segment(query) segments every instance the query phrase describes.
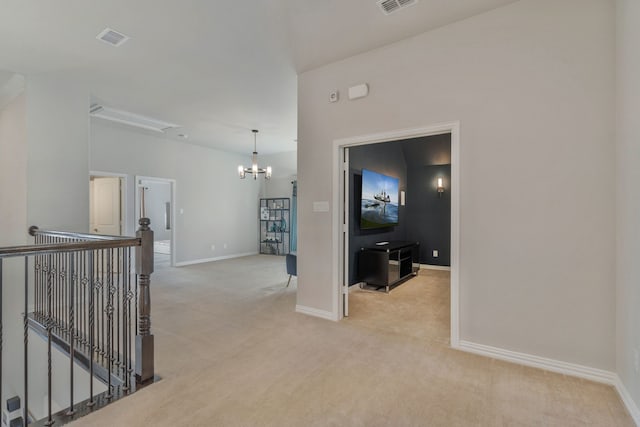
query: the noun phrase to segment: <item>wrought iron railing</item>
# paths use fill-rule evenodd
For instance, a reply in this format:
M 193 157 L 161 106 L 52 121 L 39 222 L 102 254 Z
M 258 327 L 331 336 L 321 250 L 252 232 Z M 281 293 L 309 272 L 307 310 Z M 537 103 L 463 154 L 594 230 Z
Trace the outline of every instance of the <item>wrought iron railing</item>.
M 2 379 L 2 357 L 18 357 L 21 349 L 24 369 L 21 400 L 23 420 L 27 423 L 50 425 L 54 423 L 63 424 L 134 391 L 142 385 L 151 382 L 154 376 L 154 345 L 150 327 L 150 276 L 153 271 L 153 235 L 148 218 L 142 218 L 135 238 L 40 230 L 33 226 L 28 231 L 35 239 L 35 244 L 31 245 L 0 248 L 0 383 Z M 30 331 L 40 335 L 46 342 L 47 390 L 48 401 L 45 406 L 45 417 L 40 420 L 29 420 L 29 359 L 40 355 L 30 354 Z M 54 347 L 69 357 L 68 406 L 66 410 L 55 412 L 52 407 L 52 383 L 66 380 L 55 376 L 52 370 L 52 351 Z M 3 304 L 22 304 L 23 349 L 3 347 Z M 3 259 L 16 257 L 24 259 L 23 301 L 2 301 L 3 290 L 16 283 L 3 283 Z M 88 396 L 79 403 L 74 395 L 74 373 L 79 366 L 89 373 Z M 106 392 L 96 393 L 93 386 L 96 379 L 106 386 Z M 0 387 L 0 403 L 5 398 Z

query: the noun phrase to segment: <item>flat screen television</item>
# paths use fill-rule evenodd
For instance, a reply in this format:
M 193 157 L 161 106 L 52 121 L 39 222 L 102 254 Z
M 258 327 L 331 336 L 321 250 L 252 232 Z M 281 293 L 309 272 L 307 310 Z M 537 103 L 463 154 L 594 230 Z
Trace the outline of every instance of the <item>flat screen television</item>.
M 362 176 L 361 207 L 360 224 L 360 229 L 367 229 L 384 228 L 397 225 L 399 221 L 398 211 L 399 179 L 381 174 L 367 169 L 362 169 Z

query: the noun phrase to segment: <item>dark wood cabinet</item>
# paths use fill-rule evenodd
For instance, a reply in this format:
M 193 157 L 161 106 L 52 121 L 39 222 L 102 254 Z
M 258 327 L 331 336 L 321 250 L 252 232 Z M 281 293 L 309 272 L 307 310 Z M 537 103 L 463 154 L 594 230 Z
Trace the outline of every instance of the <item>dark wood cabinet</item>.
M 383 290 L 387 292 L 405 280 L 416 275 L 419 270 L 419 243 L 410 241 L 391 241 L 385 244 L 379 244 L 372 246 L 361 248 L 358 259 L 358 277 L 361 283 L 361 287 L 366 289 Z

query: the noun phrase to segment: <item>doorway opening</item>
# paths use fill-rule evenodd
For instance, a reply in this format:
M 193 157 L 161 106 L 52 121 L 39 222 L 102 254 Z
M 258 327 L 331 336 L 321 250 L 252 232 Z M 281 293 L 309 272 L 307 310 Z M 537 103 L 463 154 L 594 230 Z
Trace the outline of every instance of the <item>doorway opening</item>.
M 176 254 L 176 236 L 174 223 L 175 215 L 175 180 L 164 178 L 136 176 L 136 221 L 144 216 L 150 219 L 151 223 L 150 227 L 154 232 L 154 258 L 156 266 L 175 266 Z
M 127 211 L 126 206 L 127 202 L 126 193 L 126 175 L 101 172 L 91 172 L 89 177 L 90 181 L 90 233 L 118 236 L 125 235 L 126 213 Z
M 454 347 L 458 346 L 459 338 L 458 308 L 459 234 L 459 123 L 453 122 L 416 129 L 410 129 L 343 139 L 334 141 L 334 172 L 338 179 L 334 180 L 334 205 L 338 207 L 334 212 L 334 253 L 339 255 L 334 267 L 334 314 L 338 320 L 349 314 L 349 285 L 353 284 L 354 264 L 354 251 L 361 248 L 350 248 L 350 231 L 354 228 L 353 221 L 360 221 L 354 215 L 354 189 L 352 173 L 349 167 L 350 149 L 359 146 L 409 140 L 446 134 L 450 134 L 450 161 L 447 185 L 450 198 L 450 235 L 449 239 L 450 289 L 450 344 Z M 420 197 L 419 192 L 409 189 L 406 193 L 406 204 L 410 203 L 412 196 L 416 202 L 416 197 Z M 425 264 L 434 264 L 433 260 L 442 254 L 430 251 L 431 262 L 426 260 Z M 437 186 L 440 182 L 436 179 L 432 190 L 437 198 L 439 192 Z M 377 237 L 373 236 L 372 245 L 378 241 Z M 383 161 L 380 168 L 385 169 Z M 400 194 L 398 199 L 405 198 Z

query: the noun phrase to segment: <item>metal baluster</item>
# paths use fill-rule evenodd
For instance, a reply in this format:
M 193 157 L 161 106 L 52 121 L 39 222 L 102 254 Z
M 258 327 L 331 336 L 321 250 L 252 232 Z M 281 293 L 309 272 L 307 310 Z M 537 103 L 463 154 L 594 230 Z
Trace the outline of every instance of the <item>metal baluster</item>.
M 127 301 L 128 289 L 128 260 L 129 248 L 123 248 L 123 270 L 122 315 L 122 350 L 123 368 L 122 370 L 124 382 L 123 390 L 128 390 L 129 388 L 128 355 L 128 333 L 127 329 L 128 319 Z
M 39 309 L 39 282 L 38 278 L 41 266 L 40 257 L 39 255 L 35 255 L 34 258 L 34 313 L 38 313 Z M 34 241 L 35 244 L 39 244 L 39 236 L 35 234 Z
M 58 317 L 57 312 L 58 304 L 56 303 L 58 295 L 57 289 L 58 283 L 58 276 L 60 265 L 58 260 L 59 254 L 55 253 L 57 254 L 53 254 L 53 261 L 52 265 L 54 265 L 52 280 L 52 294 L 51 303 L 47 302 L 47 304 L 51 304 L 51 308 L 50 317 L 54 325 L 57 324 Z
M 120 292 L 122 283 L 121 282 L 121 278 L 124 273 L 122 268 L 121 259 L 123 263 L 122 253 L 124 253 L 124 249 L 117 248 L 117 263 L 118 267 L 116 291 L 116 335 L 117 333 L 116 342 L 116 354 L 117 358 L 116 363 L 116 369 L 120 374 L 121 360 L 121 332 L 120 327 L 121 309 Z
M 67 305 L 68 301 L 70 284 L 72 280 L 69 275 L 69 270 L 70 254 L 66 252 L 63 256 L 63 264 L 65 268 L 64 274 L 61 278 L 62 282 L 62 299 L 63 303 L 61 309 L 63 317 L 63 322 L 65 329 L 65 334 L 70 341 L 71 334 L 71 330 L 69 322 L 68 313 L 68 309 Z
M 52 337 L 53 317 L 52 319 L 53 311 L 53 282 L 56 278 L 55 269 L 52 269 L 49 275 L 47 286 L 47 311 L 48 315 L 47 328 L 47 394 L 48 392 L 47 401 L 48 406 L 47 411 L 48 416 L 45 425 L 49 426 L 53 424 L 52 413 Z M 50 265 L 53 261 L 51 255 L 49 255 Z
M 95 299 L 95 303 L 97 306 L 97 310 L 100 311 L 100 289 L 102 285 L 102 276 L 101 278 L 102 271 L 101 264 L 102 254 L 102 250 L 96 251 L 97 261 L 96 282 L 95 293 L 96 291 Z M 96 336 L 94 342 L 94 351 L 97 353 L 96 360 L 98 360 L 99 354 L 100 330 L 100 316 L 95 317 L 95 309 L 94 311 L 94 319 L 96 331 Z
M 74 258 L 77 254 L 72 254 L 69 261 L 69 311 L 68 315 L 69 323 L 68 325 L 69 329 L 69 347 L 70 369 L 70 391 L 69 410 L 67 411 L 67 415 L 71 415 L 75 412 L 74 409 L 74 364 L 75 352 L 74 348 L 75 340 L 74 331 L 75 333 L 74 316 L 75 318 L 74 307 L 75 302 L 74 299 L 75 267 Z
M 59 306 L 57 299 L 59 296 L 58 288 L 59 282 L 60 265 L 59 258 L 59 253 L 53 254 L 53 259 L 54 271 L 52 277 L 52 287 L 51 310 L 52 330 L 53 334 L 53 327 L 58 325 L 59 316 L 57 311 Z M 57 239 L 54 239 L 54 242 L 57 243 Z
M 89 320 L 89 335 L 90 373 L 89 377 L 90 393 L 90 399 L 86 406 L 92 407 L 95 403 L 94 398 L 93 382 L 94 374 L 94 369 L 93 365 L 94 359 L 94 307 L 94 253 L 92 250 L 89 254 L 89 260 L 88 264 L 89 272 Z
M 25 255 L 24 278 L 25 276 L 24 291 L 24 302 L 23 325 L 23 356 L 24 354 L 23 361 L 24 364 L 23 369 L 24 391 L 23 419 L 26 426 L 28 423 L 28 402 L 29 404 L 28 395 L 28 286 L 29 282 L 28 257 Z
M 58 288 L 57 307 L 59 327 L 58 331 L 61 337 L 63 337 L 65 333 L 66 326 L 64 320 L 64 294 L 65 268 L 65 258 L 66 254 L 58 254 L 59 265 L 58 263 Z
M 104 353 L 105 337 L 104 339 L 105 331 L 104 319 L 105 307 L 105 291 L 105 257 L 104 250 L 102 250 L 101 259 L 101 268 L 102 286 L 100 290 L 101 303 L 99 320 L 101 321 L 100 324 L 99 352 L 104 364 L 104 359 L 105 351 Z
M 107 364 L 108 386 L 106 397 L 107 399 L 111 399 L 113 397 L 112 392 L 112 382 L 111 378 L 112 366 L 111 362 L 112 360 L 111 354 L 112 348 L 112 328 L 113 322 L 112 318 L 113 312 L 113 258 L 113 250 L 109 249 L 107 257 L 107 286 L 108 298 L 106 311 L 107 317 L 107 333 L 106 344 L 107 350 L 106 354 L 107 358 Z
M 135 287 L 134 285 L 135 293 L 135 323 L 134 325 L 135 329 L 137 335 L 139 331 L 138 324 L 138 292 L 139 286 L 138 279 L 139 281 L 139 277 L 136 273 L 135 278 Z
M 87 257 L 87 253 L 83 251 L 82 256 L 82 273 L 81 292 L 82 296 L 81 299 L 82 303 L 81 326 L 82 330 L 81 335 L 81 341 L 86 350 L 87 338 L 87 315 L 86 317 L 87 309 L 87 302 L 86 289 L 89 282 L 88 276 Z

